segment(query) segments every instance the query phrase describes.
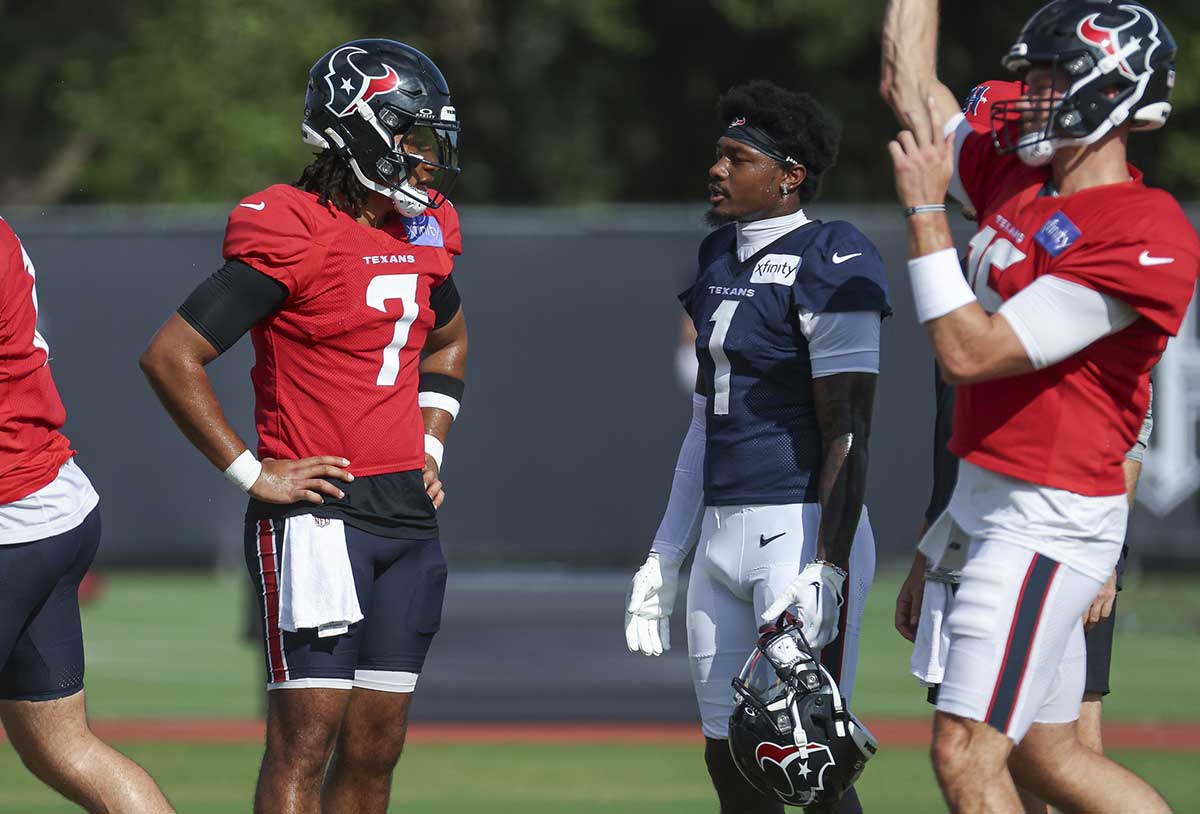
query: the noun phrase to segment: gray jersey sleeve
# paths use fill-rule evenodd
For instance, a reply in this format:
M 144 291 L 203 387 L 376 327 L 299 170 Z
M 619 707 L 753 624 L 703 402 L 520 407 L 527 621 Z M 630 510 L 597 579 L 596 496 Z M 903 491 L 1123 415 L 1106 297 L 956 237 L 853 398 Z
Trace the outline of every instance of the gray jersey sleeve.
M 1153 387 L 1151 383 L 1150 388 L 1150 399 L 1146 415 L 1137 439 L 1132 448 L 1126 453 L 1126 459 L 1142 463 L 1153 429 Z

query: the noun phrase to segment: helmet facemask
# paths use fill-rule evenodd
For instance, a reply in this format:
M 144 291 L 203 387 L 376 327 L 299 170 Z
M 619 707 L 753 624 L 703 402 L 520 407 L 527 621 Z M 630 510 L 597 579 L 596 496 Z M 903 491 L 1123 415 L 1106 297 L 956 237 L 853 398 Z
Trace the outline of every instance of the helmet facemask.
M 379 135 L 379 145 L 370 140 L 368 149 L 359 146 L 355 154 L 350 152 L 336 130 L 327 127 L 324 139 L 316 143 L 305 127 L 305 141 L 320 146 L 327 146 L 342 152 L 358 180 L 367 188 L 392 199 L 399 214 L 409 217 L 420 215 L 428 208 L 439 208 L 452 190 L 460 172 L 458 161 L 458 121 L 443 119 L 414 119 L 401 111 L 385 106 L 376 115 L 367 104 L 359 102 L 358 113 Z M 447 112 L 453 118 L 453 108 Z

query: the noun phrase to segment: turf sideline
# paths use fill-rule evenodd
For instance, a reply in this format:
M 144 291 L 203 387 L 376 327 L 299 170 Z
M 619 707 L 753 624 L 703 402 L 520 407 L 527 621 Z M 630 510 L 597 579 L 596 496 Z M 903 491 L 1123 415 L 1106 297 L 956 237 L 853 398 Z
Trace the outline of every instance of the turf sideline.
M 524 723 L 416 722 L 410 726 L 407 743 L 543 744 L 548 745 L 641 743 L 700 743 L 701 733 L 694 723 L 612 723 L 600 722 Z M 171 719 L 137 720 L 92 720 L 92 728 L 103 739 L 118 742 L 227 743 L 262 742 L 266 725 L 260 720 L 196 719 Z M 1200 724 L 1138 723 L 1117 722 L 1105 725 L 1104 746 L 1119 749 L 1157 750 L 1177 752 L 1200 752 Z M 926 720 L 898 719 L 873 719 L 865 722 L 884 747 L 923 747 L 929 744 L 930 722 Z

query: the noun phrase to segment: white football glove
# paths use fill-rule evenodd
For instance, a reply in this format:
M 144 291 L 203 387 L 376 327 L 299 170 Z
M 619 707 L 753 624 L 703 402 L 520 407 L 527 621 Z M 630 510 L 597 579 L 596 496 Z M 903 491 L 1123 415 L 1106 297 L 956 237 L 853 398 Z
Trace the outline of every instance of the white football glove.
M 627 600 L 625 620 L 625 630 L 627 645 L 631 652 L 640 652 L 649 656 L 658 656 L 670 649 L 669 618 L 675 602 L 678 581 L 679 563 L 661 559 L 658 553 L 652 552 L 633 578 Z
M 762 620 L 771 623 L 792 606 L 796 608 L 798 620 L 802 623 L 802 631 L 812 650 L 819 650 L 837 637 L 840 610 L 843 600 L 842 592 L 847 572 L 825 562 L 815 561 L 806 566 L 800 573 L 762 614 Z

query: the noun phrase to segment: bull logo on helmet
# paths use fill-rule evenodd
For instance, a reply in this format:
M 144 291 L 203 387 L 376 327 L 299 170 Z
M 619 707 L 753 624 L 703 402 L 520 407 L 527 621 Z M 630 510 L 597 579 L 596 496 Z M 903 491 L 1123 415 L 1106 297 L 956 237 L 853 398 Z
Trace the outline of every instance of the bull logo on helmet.
M 391 65 L 382 65 L 383 73 L 379 75 L 367 74 L 352 61 L 355 55 L 368 53 L 364 49 L 354 46 L 345 46 L 333 52 L 329 59 L 327 72 L 325 78 L 329 91 L 329 98 L 326 104 L 327 109 L 340 118 L 354 113 L 360 102 L 369 103 L 375 96 L 390 93 L 400 86 L 400 77 Z
M 755 758 L 780 797 L 798 805 L 812 804 L 819 792 L 824 791 L 823 778 L 826 769 L 836 763 L 828 746 L 816 743 L 810 743 L 800 746 L 782 746 L 765 740 L 755 749 Z M 793 775 L 798 775 L 803 784 L 797 788 Z
M 1116 27 L 1103 26 L 1098 24 L 1099 13 L 1093 13 L 1079 22 L 1076 32 L 1082 41 L 1098 48 L 1116 60 L 1117 68 L 1121 74 L 1132 81 L 1136 81 L 1138 77 L 1126 57 L 1137 50 L 1142 43 L 1135 38 L 1123 43 L 1121 32 L 1137 23 L 1140 15 L 1135 9 L 1122 5 L 1123 10 L 1131 12 L 1131 16 L 1128 22 Z

